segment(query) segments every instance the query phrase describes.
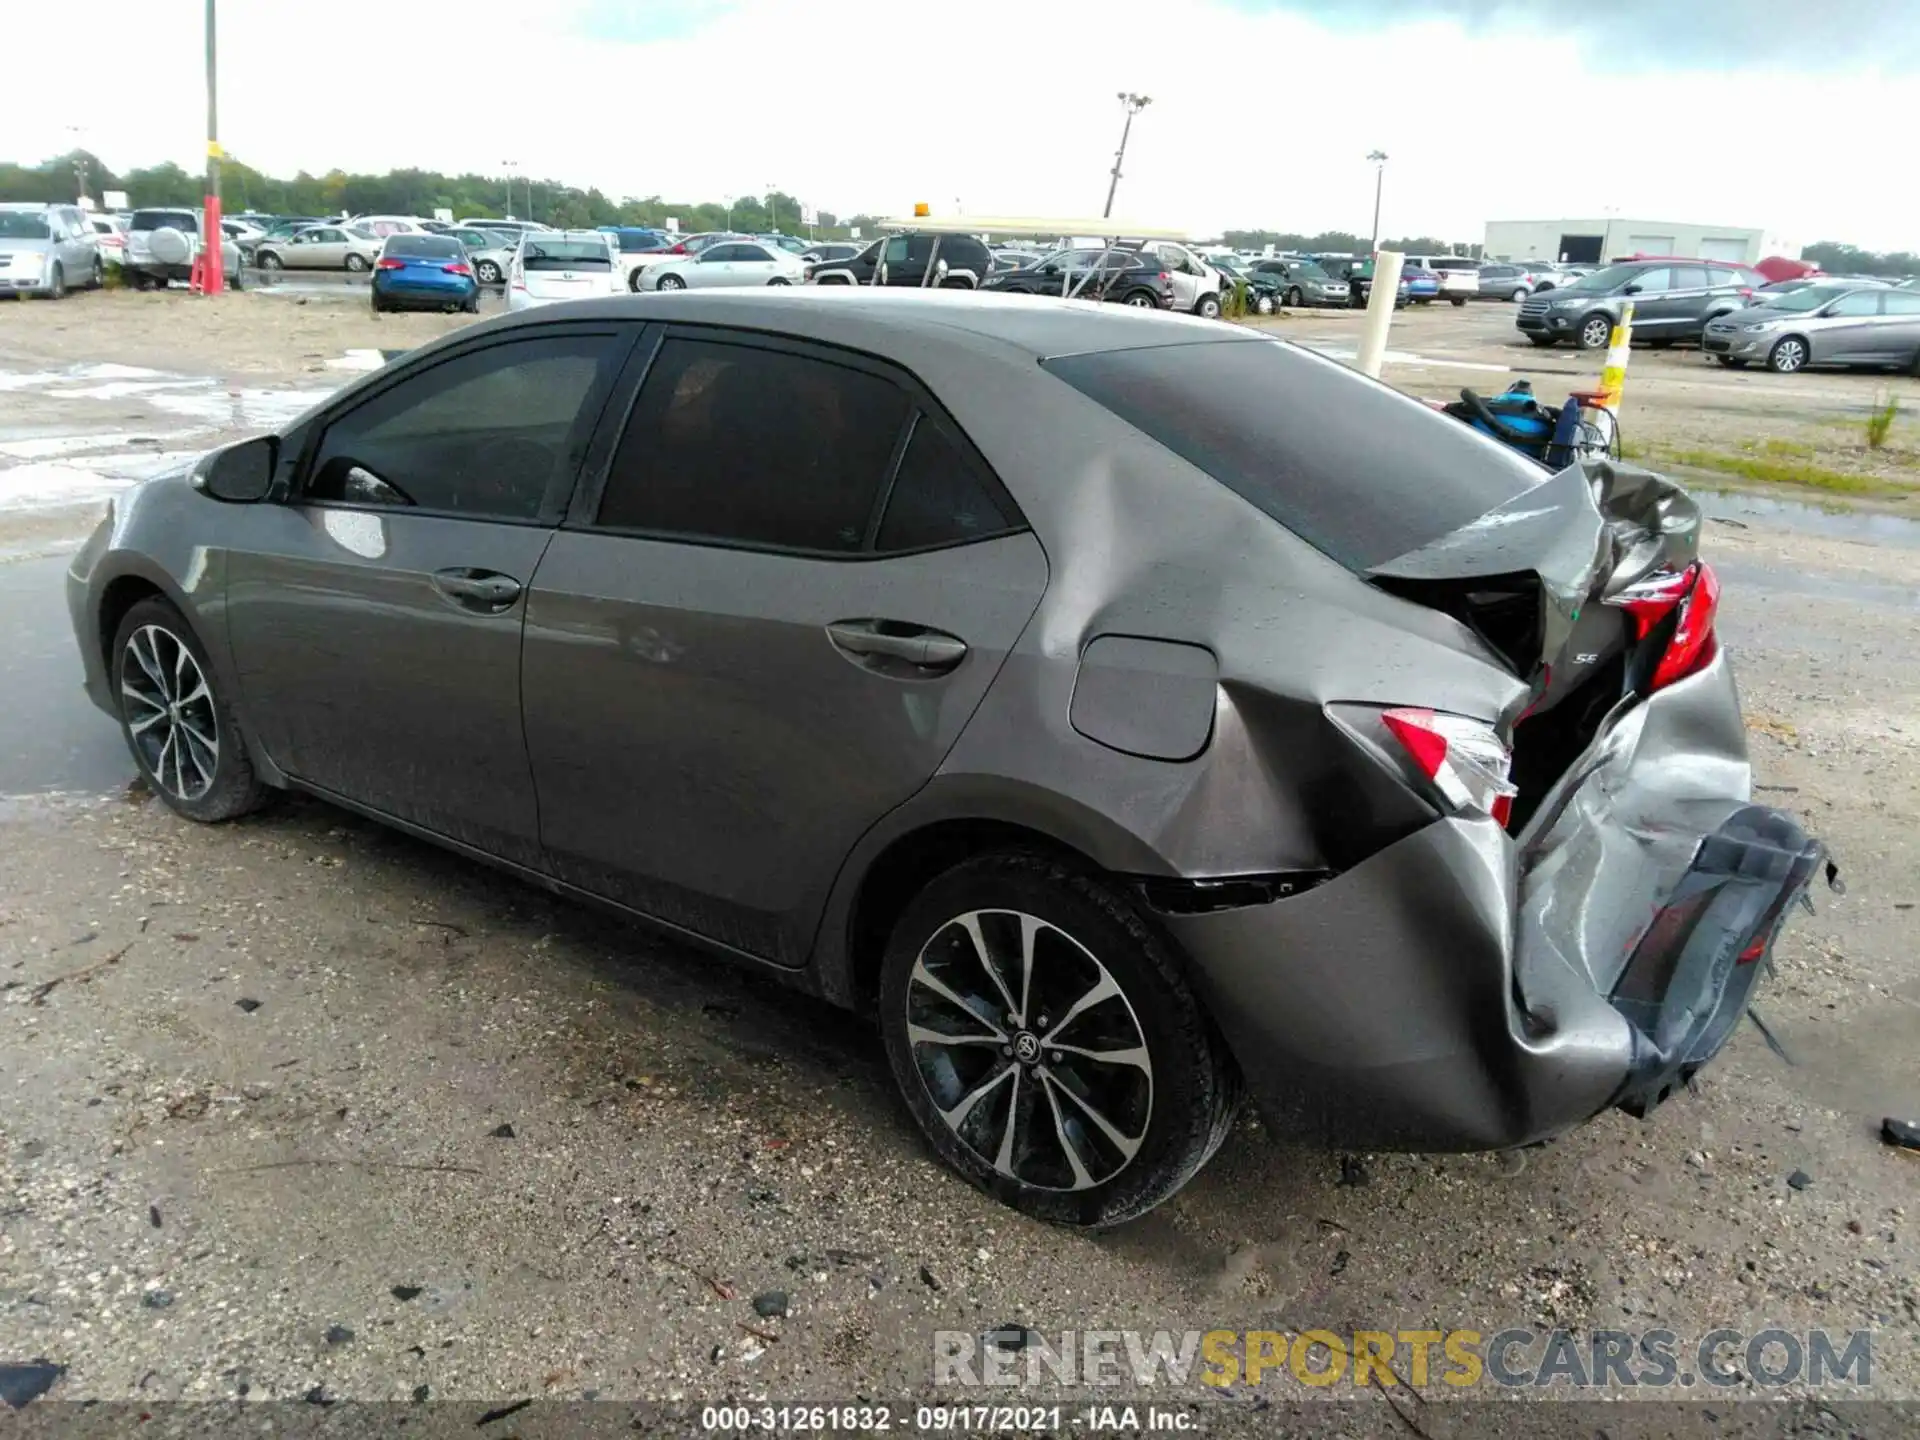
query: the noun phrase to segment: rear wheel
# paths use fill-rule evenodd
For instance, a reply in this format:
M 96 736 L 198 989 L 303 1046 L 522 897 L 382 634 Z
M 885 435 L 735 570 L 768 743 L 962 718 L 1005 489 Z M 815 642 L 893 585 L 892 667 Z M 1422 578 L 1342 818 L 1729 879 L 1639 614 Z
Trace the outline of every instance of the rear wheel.
M 1466 303 L 1465 297 L 1461 296 L 1453 296 L 1448 298 L 1450 299 L 1450 303 L 1456 307 L 1463 307 Z
M 1584 350 L 1598 349 L 1607 345 L 1611 337 L 1613 322 L 1609 316 L 1597 313 L 1583 318 L 1576 333 L 1577 346 Z
M 93 261 L 89 281 L 90 288 L 99 289 L 105 285 L 105 265 L 103 259 L 96 255 Z
M 1221 313 L 1221 305 L 1218 295 L 1208 294 L 1201 297 L 1195 308 L 1195 313 L 1204 319 L 1218 319 Z
M 1808 348 L 1805 340 L 1797 336 L 1785 336 L 1774 345 L 1767 358 L 1768 368 L 1776 373 L 1786 374 L 1795 373 L 1804 367 L 1808 359 Z
M 117 628 L 110 664 L 124 736 L 146 782 L 173 809 L 191 819 L 210 823 L 234 818 L 259 807 L 270 793 L 255 775 L 231 708 L 215 688 L 214 667 L 177 608 L 156 596 L 133 605 Z
M 668 275 L 661 278 L 657 289 L 664 291 L 680 291 L 686 288 L 684 279 L 675 275 Z
M 1158 298 L 1149 291 L 1135 291 L 1123 302 L 1132 307 L 1152 309 L 1159 308 Z
M 1241 1094 L 1237 1073 L 1169 945 L 1110 883 L 1040 856 L 1006 852 L 969 861 L 935 878 L 907 908 L 882 960 L 880 1024 L 891 1070 L 916 1121 L 940 1157 L 973 1184 L 1029 1215 L 1073 1226 L 1113 1225 L 1143 1213 L 1175 1193 L 1207 1162 L 1229 1131 Z
M 271 274 L 280 271 L 283 267 L 283 260 L 274 251 L 261 251 L 257 258 L 257 267 L 264 272 Z
M 49 297 L 56 300 L 66 297 L 67 290 L 63 267 L 59 262 L 55 262 L 51 269 L 49 280 Z
M 356 253 L 350 253 L 345 257 L 344 268 L 351 273 L 361 273 L 369 269 L 368 261 L 362 256 Z
M 1529 296 L 1529 292 L 1523 287 L 1515 289 L 1510 296 L 1510 300 L 1516 304 L 1523 302 Z
M 502 277 L 499 266 L 495 262 L 483 260 L 476 267 L 476 279 L 483 284 L 498 284 Z

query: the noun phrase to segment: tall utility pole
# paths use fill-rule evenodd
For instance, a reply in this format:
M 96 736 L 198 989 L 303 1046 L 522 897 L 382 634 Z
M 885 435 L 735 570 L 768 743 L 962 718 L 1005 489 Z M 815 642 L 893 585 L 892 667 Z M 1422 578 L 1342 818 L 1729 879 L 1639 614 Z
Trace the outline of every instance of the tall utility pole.
M 1377 149 L 1370 152 L 1366 158 L 1376 165 L 1376 192 L 1369 252 L 1371 256 L 1378 252 L 1381 199 L 1385 164 L 1389 158 L 1386 152 Z
M 776 190 L 771 182 L 767 182 L 767 200 L 769 212 L 769 229 L 771 233 L 778 234 Z
M 1112 170 L 1109 191 L 1102 217 L 1110 217 L 1129 135 L 1132 117 L 1151 103 L 1150 97 L 1129 92 L 1117 92 L 1117 97 L 1125 109 L 1125 120 L 1120 144 Z
M 220 192 L 221 178 L 217 117 L 216 0 L 206 0 L 205 27 L 207 113 L 207 171 L 201 244 L 202 294 L 217 295 L 224 290 L 224 232 L 222 228 Z

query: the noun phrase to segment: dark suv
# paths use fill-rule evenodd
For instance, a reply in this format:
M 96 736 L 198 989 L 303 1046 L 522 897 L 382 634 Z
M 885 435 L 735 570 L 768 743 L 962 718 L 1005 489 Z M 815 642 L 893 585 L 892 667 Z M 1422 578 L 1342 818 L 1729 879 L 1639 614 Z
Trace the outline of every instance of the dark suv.
M 983 279 L 994 272 L 994 261 L 985 244 L 972 235 L 907 231 L 876 240 L 851 258 L 807 265 L 803 275 L 806 283 L 872 285 L 882 263 L 885 269 L 884 285 L 918 287 L 927 283 L 928 265 L 946 267 L 935 283 L 946 288 L 977 288 Z
M 994 292 L 1055 296 L 1072 294 L 1082 299 L 1111 301 L 1143 308 L 1170 309 L 1175 304 L 1171 277 L 1157 257 L 1127 248 L 1088 248 L 1054 252 L 1033 265 L 993 274 L 979 288 Z
M 1551 346 L 1565 339 L 1586 350 L 1605 346 L 1628 301 L 1634 303 L 1634 336 L 1661 346 L 1681 339 L 1699 341 L 1709 320 L 1744 306 L 1753 291 L 1766 283 L 1764 277 L 1748 267 L 1722 262 L 1677 259 L 1673 260 L 1639 260 L 1606 266 L 1555 290 L 1522 301 L 1515 325 L 1535 346 Z
M 1316 306 L 1346 307 L 1349 302 L 1350 288 L 1346 279 L 1337 279 L 1314 260 L 1278 257 L 1261 259 L 1252 265 L 1250 279 L 1257 289 L 1271 289 L 1279 303 L 1289 307 Z

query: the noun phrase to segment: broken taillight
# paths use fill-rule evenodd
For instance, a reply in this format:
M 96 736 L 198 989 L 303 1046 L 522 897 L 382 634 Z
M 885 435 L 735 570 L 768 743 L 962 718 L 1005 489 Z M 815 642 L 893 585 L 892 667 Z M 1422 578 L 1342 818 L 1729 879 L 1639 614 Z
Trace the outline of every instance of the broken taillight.
M 1384 711 L 1382 721 L 1405 749 L 1418 769 L 1456 810 L 1478 811 L 1505 826 L 1510 816 L 1516 788 L 1508 779 L 1512 753 L 1491 726 L 1463 717 L 1423 709 L 1402 707 Z
M 1674 628 L 1647 687 L 1654 692 L 1700 670 L 1712 659 L 1716 649 L 1714 629 L 1720 586 L 1711 565 L 1696 561 L 1683 572 L 1661 574 L 1642 580 L 1608 601 L 1626 610 L 1635 622 L 1635 642 L 1641 641 L 1672 616 Z

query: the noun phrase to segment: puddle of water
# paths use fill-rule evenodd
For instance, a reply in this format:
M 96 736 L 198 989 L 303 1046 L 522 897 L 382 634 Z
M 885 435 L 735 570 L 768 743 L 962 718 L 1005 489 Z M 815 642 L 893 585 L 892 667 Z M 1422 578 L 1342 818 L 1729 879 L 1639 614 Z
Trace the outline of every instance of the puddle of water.
M 49 509 L 106 499 L 135 483 L 135 477 L 107 475 L 99 472 L 56 463 L 34 462 L 0 471 L 0 512 Z
M 1689 492 L 1709 517 L 1762 522 L 1767 527 L 1907 548 L 1920 548 L 1920 521 L 1905 516 L 1865 510 L 1830 511 L 1808 502 L 1689 487 Z

